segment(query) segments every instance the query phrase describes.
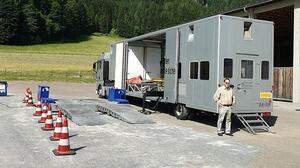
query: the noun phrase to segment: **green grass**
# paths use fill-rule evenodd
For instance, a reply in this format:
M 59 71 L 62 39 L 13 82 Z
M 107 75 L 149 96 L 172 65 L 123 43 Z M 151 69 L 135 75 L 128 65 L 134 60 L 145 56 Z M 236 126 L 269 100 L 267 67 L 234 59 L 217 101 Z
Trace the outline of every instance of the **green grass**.
M 108 52 L 110 49 L 110 44 L 122 39 L 118 37 L 108 36 L 98 34 L 94 34 L 87 37 L 83 37 L 76 40 L 65 42 L 60 42 L 44 44 L 23 46 L 16 46 L 0 45 L 0 58 L 1 62 L 0 71 L 0 80 L 25 80 L 48 81 L 61 81 L 84 82 L 94 82 L 92 70 L 92 63 L 97 60 L 101 52 Z

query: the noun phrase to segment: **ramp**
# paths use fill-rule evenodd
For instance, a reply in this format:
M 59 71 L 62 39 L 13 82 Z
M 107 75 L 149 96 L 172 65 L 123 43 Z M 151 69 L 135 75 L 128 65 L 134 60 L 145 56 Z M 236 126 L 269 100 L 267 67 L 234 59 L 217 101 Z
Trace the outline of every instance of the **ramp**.
M 135 107 L 129 104 L 116 104 L 112 102 L 110 102 L 104 99 L 99 100 L 99 104 L 97 106 L 98 111 L 104 113 L 128 123 L 133 124 L 149 124 L 154 123 L 150 118 L 143 114 L 139 112 L 138 111 Z
M 57 104 L 63 111 L 64 115 L 65 115 L 78 125 L 103 125 L 109 123 L 113 123 L 120 122 L 119 120 L 132 124 L 148 124 L 155 123 L 145 115 L 139 112 L 136 107 L 128 104 L 117 104 L 110 102 L 105 99 L 74 99 L 72 100 L 57 100 Z M 104 113 L 109 115 L 100 115 L 99 111 L 100 112 Z
M 109 123 L 115 122 L 116 119 L 114 119 L 111 117 L 104 115 L 100 115 L 97 113 L 97 103 L 92 101 L 84 100 L 59 100 L 58 99 L 57 104 L 62 110 L 64 114 L 65 115 L 71 120 L 78 125 L 82 126 L 83 125 L 91 126 L 96 125 L 103 125 Z

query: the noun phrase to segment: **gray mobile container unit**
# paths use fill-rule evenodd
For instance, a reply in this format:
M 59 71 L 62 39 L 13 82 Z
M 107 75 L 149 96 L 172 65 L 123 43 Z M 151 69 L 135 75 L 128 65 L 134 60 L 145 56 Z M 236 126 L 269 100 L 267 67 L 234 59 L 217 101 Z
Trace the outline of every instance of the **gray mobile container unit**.
M 151 52 L 145 52 L 145 48 L 160 48 L 162 52 L 160 56 L 164 59 L 164 67 L 160 68 L 164 70 L 164 94 L 162 102 L 176 104 L 177 106 L 175 114 L 177 118 L 183 119 L 187 116 L 189 108 L 197 109 L 210 112 L 217 112 L 217 105 L 212 99 L 214 93 L 218 86 L 222 85 L 224 77 L 229 77 L 233 85 L 237 101 L 232 113 L 260 113 L 272 111 L 272 78 L 273 56 L 273 23 L 268 21 L 220 15 L 218 15 L 185 24 L 136 37 L 112 44 L 112 58 L 119 61 L 119 63 L 114 62 L 114 67 L 121 67 L 119 85 L 114 85 L 126 90 L 126 81 L 128 77 L 128 67 L 135 65 L 128 62 L 128 58 L 133 47 L 144 47 L 143 58 L 146 56 L 151 57 Z M 122 52 L 121 64 L 119 57 L 117 57 L 118 51 Z M 141 97 L 140 94 L 127 93 L 131 96 Z M 143 63 L 144 69 L 147 69 L 149 65 Z M 117 45 L 124 47 L 118 50 L 116 49 Z

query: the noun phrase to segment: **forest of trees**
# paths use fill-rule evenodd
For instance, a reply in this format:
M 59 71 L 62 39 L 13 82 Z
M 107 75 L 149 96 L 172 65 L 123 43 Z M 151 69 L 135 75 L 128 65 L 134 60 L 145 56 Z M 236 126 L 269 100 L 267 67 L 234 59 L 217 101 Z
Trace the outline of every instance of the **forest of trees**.
M 99 32 L 105 34 L 115 34 L 124 37 L 130 37 L 142 34 L 204 17 L 239 7 L 249 3 L 253 3 L 262 0 L 0 0 L 0 44 L 15 44 L 19 45 L 45 43 L 53 41 L 78 38 L 79 36 L 88 35 L 94 32 Z

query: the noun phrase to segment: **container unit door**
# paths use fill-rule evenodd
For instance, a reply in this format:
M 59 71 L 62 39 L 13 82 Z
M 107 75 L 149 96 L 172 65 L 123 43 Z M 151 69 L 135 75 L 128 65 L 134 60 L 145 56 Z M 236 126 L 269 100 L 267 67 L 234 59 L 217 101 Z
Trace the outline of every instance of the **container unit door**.
M 116 60 L 116 46 L 115 44 L 111 46 L 111 51 L 112 51 L 109 62 L 110 63 L 109 70 L 109 80 L 115 80 L 115 70 L 116 66 L 115 68 Z
M 166 50 L 165 57 L 165 63 L 164 88 L 164 98 L 167 102 L 171 103 L 175 103 L 177 100 L 177 74 L 176 70 L 177 68 L 177 61 L 176 57 L 177 55 L 178 37 L 178 33 L 177 29 L 173 29 L 166 32 L 166 47 L 165 52 Z
M 178 102 L 184 104 L 186 103 L 186 84 L 187 62 L 187 58 L 186 60 L 188 50 L 187 46 L 188 36 L 188 31 L 186 27 L 183 27 L 179 29 L 180 33 L 180 46 L 179 50 L 178 69 Z
M 235 75 L 234 76 L 234 84 L 233 82 L 236 98 L 236 111 L 239 112 L 251 112 L 256 111 L 259 93 L 260 85 L 260 65 L 259 56 L 257 55 L 250 56 L 237 54 L 236 57 L 235 63 L 233 68 L 237 70 Z
M 120 43 L 116 44 L 115 63 L 114 61 L 115 65 L 114 64 L 115 68 L 115 76 L 114 74 L 115 80 L 114 78 L 115 82 L 115 86 L 114 87 L 118 89 L 121 89 L 123 84 L 123 80 L 124 68 L 123 64 L 124 60 L 123 62 L 124 54 L 124 43 Z
M 161 49 L 159 48 L 155 48 L 147 47 L 146 49 L 145 47 L 146 58 L 145 63 L 146 75 L 146 79 L 148 79 L 150 80 L 154 78 L 159 78 L 160 76 L 160 67 L 161 53 Z
M 272 110 L 272 75 L 271 66 L 274 64 L 271 64 L 271 59 L 269 60 L 265 58 L 266 59 L 262 59 L 260 63 L 260 82 L 259 99 L 258 104 L 257 104 L 259 108 L 258 111 L 265 112 L 271 112 Z

